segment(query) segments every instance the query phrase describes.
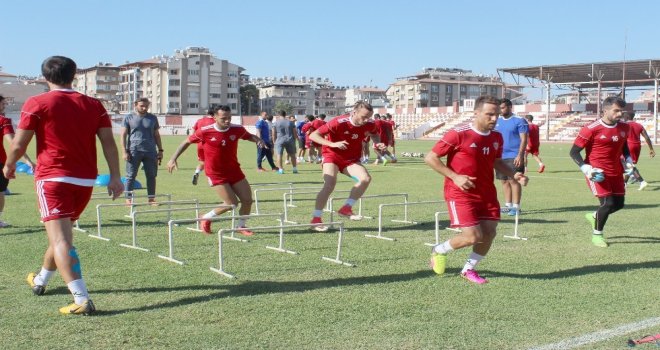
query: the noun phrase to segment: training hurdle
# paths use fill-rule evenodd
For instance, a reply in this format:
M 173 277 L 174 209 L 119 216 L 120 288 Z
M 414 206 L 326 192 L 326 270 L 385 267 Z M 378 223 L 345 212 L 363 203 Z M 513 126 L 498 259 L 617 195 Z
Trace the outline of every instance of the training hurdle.
M 289 223 L 298 224 L 298 222 L 288 220 L 288 208 L 293 206 L 287 203 L 287 196 L 292 197 L 295 193 L 296 195 L 311 194 L 318 194 L 319 191 L 296 191 L 292 192 L 288 192 L 283 194 L 284 216 L 284 222 Z M 326 204 L 324 211 L 328 212 L 332 212 L 330 198 Z M 346 190 L 337 190 L 332 192 L 339 193 L 350 193 L 351 189 Z
M 439 211 L 441 212 L 437 212 L 434 214 L 435 220 L 435 243 L 425 243 L 426 246 L 434 246 L 440 244 L 440 233 L 439 216 L 442 214 L 448 214 L 448 211 Z M 455 228 L 447 227 L 446 226 L 445 230 L 455 231 L 456 232 L 460 232 L 460 230 Z
M 137 210 L 133 211 L 132 218 L 132 245 L 124 244 L 120 244 L 120 246 L 124 247 L 148 252 L 150 250 L 137 246 L 137 220 L 138 214 L 150 214 L 168 212 L 168 224 L 171 219 L 171 212 L 189 211 L 194 210 L 195 212 L 195 218 L 200 216 L 199 209 L 222 208 L 232 208 L 232 215 L 234 215 L 235 207 L 234 205 L 211 205 L 199 206 L 198 203 L 194 206 L 196 207 L 180 208 L 152 209 L 144 210 Z M 198 220 L 196 228 L 189 228 L 187 229 L 200 231 L 198 226 L 200 225 Z
M 196 223 L 199 225 L 199 221 L 206 220 L 216 222 L 231 219 L 232 227 L 234 226 L 235 219 L 246 219 L 260 217 L 271 217 L 278 216 L 282 219 L 282 214 L 260 214 L 258 215 L 243 215 L 219 216 L 211 218 L 202 218 L 188 219 L 170 220 L 168 223 L 168 246 L 169 248 L 168 255 L 158 255 L 159 258 L 181 265 L 184 265 L 183 261 L 179 260 L 174 257 L 174 249 L 173 230 L 175 225 L 186 223 Z M 274 247 L 266 246 L 267 248 L 282 252 L 285 252 L 291 254 L 298 254 L 295 252 L 284 249 L 284 241 L 283 232 L 280 232 L 280 240 L 279 247 Z M 247 241 L 234 236 L 235 231 L 232 231 L 232 236 L 224 236 L 223 238 L 246 242 Z
M 358 201 L 358 214 L 351 218 L 351 220 L 360 220 L 364 218 L 373 219 L 373 217 L 365 216 L 362 215 L 362 199 L 378 198 L 393 197 L 403 197 L 404 203 L 408 203 L 408 193 L 390 193 L 388 194 L 383 194 L 363 195 Z M 337 198 L 331 197 L 328 201 L 329 205 L 330 217 L 330 221 L 333 221 L 334 217 L 334 201 L 340 199 L 346 199 L 344 198 Z M 407 220 L 407 205 L 404 208 L 404 220 Z
M 94 192 L 89 200 L 113 200 L 111 196 L 109 196 L 107 192 Z M 79 232 L 87 233 L 88 231 L 80 227 L 78 220 L 75 221 L 73 229 Z M 124 194 L 132 194 L 131 198 L 151 198 L 147 195 L 135 195 L 133 191 L 125 191 Z M 171 201 L 172 195 L 170 194 L 157 194 L 151 197 L 156 198 L 163 197 L 167 199 L 167 201 Z M 130 214 L 133 210 L 132 205 L 129 211 L 129 215 L 124 216 L 130 218 Z M 114 200 L 119 200 L 127 197 L 119 197 Z
M 128 206 L 125 204 L 114 203 L 110 204 L 100 204 L 96 205 L 97 223 L 97 235 L 91 234 L 87 236 L 94 238 L 102 240 L 109 241 L 110 239 L 102 236 L 101 215 L 101 208 L 108 207 L 123 207 Z M 185 200 L 169 201 L 161 202 L 158 204 L 168 205 L 168 207 L 172 205 L 183 204 L 192 204 L 199 205 L 199 201 L 196 199 L 192 200 Z M 130 205 L 137 207 L 141 206 L 151 206 L 153 203 L 134 203 Z
M 254 214 L 260 214 L 259 209 L 259 200 L 258 193 L 269 192 L 289 191 L 289 193 L 294 190 L 293 183 L 290 187 L 267 188 L 261 188 L 253 190 L 253 195 L 255 210 Z M 295 189 L 304 190 L 314 190 L 319 191 L 322 189 L 319 187 L 300 187 Z M 290 203 L 291 207 L 294 204 Z M 290 199 L 292 202 L 292 197 Z
M 338 240 L 338 246 L 336 256 L 335 258 L 331 258 L 322 256 L 322 259 L 333 263 L 351 267 L 354 267 L 355 265 L 341 260 L 341 248 L 343 240 L 344 230 L 343 222 L 330 222 L 326 224 L 306 224 L 286 225 L 273 226 L 251 227 L 250 230 L 255 231 L 255 230 L 272 229 L 280 229 L 281 235 L 285 228 L 308 227 L 314 227 L 324 225 L 331 225 L 339 227 Z M 219 266 L 218 268 L 210 267 L 210 270 L 229 278 L 235 278 L 235 276 L 228 273 L 224 270 L 223 242 L 224 233 L 229 232 L 235 232 L 240 230 L 233 227 L 233 229 L 222 229 L 218 231 L 218 256 Z
M 380 204 L 378 208 L 378 235 L 371 235 L 367 234 L 365 237 L 382 239 L 384 240 L 395 241 L 396 239 L 388 237 L 382 235 L 382 226 L 383 228 L 382 216 L 383 208 L 385 207 L 404 206 L 404 220 L 391 220 L 392 222 L 407 223 L 415 224 L 418 222 L 410 221 L 408 219 L 408 212 L 407 207 L 410 205 L 436 204 L 445 203 L 445 201 L 419 201 L 417 202 L 391 203 L 384 204 Z
M 502 236 L 505 238 L 507 238 L 519 240 L 528 240 L 528 238 L 521 237 L 518 235 L 519 215 L 519 209 L 516 213 L 514 221 L 514 234 L 513 236 L 507 235 Z

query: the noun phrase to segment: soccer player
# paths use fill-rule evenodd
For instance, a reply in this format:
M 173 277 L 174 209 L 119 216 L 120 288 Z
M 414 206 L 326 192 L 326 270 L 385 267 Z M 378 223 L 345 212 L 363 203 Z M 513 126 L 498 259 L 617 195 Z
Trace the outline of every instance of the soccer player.
M 643 136 L 649 148 L 649 156 L 652 158 L 656 155 L 651 140 L 643 125 L 633 121 L 635 114 L 634 112 L 624 112 L 624 119 L 630 127 L 630 132 L 627 140 L 627 144 L 633 164 L 633 168 L 630 168 L 632 175 L 636 181 L 640 183 L 639 189 L 640 191 L 647 187 L 648 183 L 644 180 L 636 166 L 641 152 L 641 141 L 640 136 Z M 627 172 L 624 176 L 624 183 L 628 182 L 630 176 Z
M 150 101 L 146 98 L 139 98 L 134 103 L 134 112 L 125 116 L 122 125 L 120 138 L 123 146 L 123 158 L 126 162 L 126 191 L 133 192 L 135 179 L 141 164 L 145 174 L 147 185 L 148 202 L 155 204 L 156 180 L 158 167 L 163 157 L 163 149 L 159 129 L 160 127 L 156 116 L 148 112 Z M 126 203 L 132 204 L 132 194 L 129 194 Z
M 617 97 L 608 97 L 603 102 L 603 112 L 601 118 L 582 128 L 575 140 L 570 152 L 570 156 L 579 167 L 587 179 L 587 184 L 594 195 L 599 199 L 600 205 L 596 212 L 584 214 L 593 229 L 592 242 L 595 246 L 604 248 L 609 246 L 603 237 L 603 230 L 610 214 L 624 208 L 625 185 L 623 177 L 623 167 L 620 161 L 622 155 L 628 164 L 633 165 L 627 146 L 627 141 L 630 128 L 628 124 L 620 121 L 627 102 Z M 582 158 L 581 153 L 582 149 L 586 149 L 586 158 Z
M 504 141 L 502 156 L 503 161 L 512 169 L 514 173 L 519 172 L 524 173 L 524 164 L 525 152 L 528 136 L 528 125 L 526 120 L 512 113 L 512 102 L 508 99 L 501 99 L 500 112 L 495 129 L 502 135 Z M 502 182 L 505 201 L 505 207 L 501 210 L 508 213 L 509 216 L 514 216 L 520 212 L 520 204 L 522 193 L 522 187 L 518 181 L 496 170 L 496 178 Z
M 99 140 L 111 174 L 107 192 L 114 200 L 122 194 L 124 187 L 120 179 L 118 151 L 114 140 L 110 118 L 100 101 L 72 90 L 72 84 L 76 71 L 76 63 L 69 58 L 61 56 L 51 56 L 42 63 L 41 71 L 51 91 L 29 98 L 24 104 L 15 138 L 12 143 L 3 172 L 7 178 L 15 178 L 16 161 L 23 155 L 32 137 L 36 136 L 38 165 L 35 172 L 35 184 L 42 221 L 47 233 L 49 244 L 44 256 L 42 269 L 36 274 L 28 274 L 27 281 L 35 295 L 44 295 L 48 283 L 55 271 L 59 271 L 74 299 L 73 303 L 58 310 L 63 314 L 91 314 L 96 311 L 82 276 L 80 260 L 73 244 L 72 223 L 77 220 L 89 201 L 97 175 L 96 136 Z
M 286 117 L 286 111 L 280 111 L 278 118 L 273 125 L 271 138 L 274 144 L 278 169 L 278 174 L 284 174 L 284 171 L 282 161 L 284 149 L 287 154 L 292 163 L 292 172 L 298 174 L 296 158 L 296 151 L 297 133 L 295 123 Z
M 380 140 L 386 147 L 382 149 L 378 148 L 376 144 L 374 144 L 374 151 L 376 154 L 376 159 L 374 165 L 378 165 L 381 160 L 384 167 L 388 164 L 387 156 L 391 159 L 393 163 L 397 161 L 393 156 L 387 149 L 387 147 L 393 137 L 392 132 L 392 127 L 390 123 L 385 119 L 378 114 L 374 114 L 374 122 L 378 130 Z
M 323 161 L 322 167 L 324 183 L 323 187 L 316 198 L 311 224 L 322 224 L 322 211 L 335 187 L 338 173 L 342 173 L 358 181 L 351 190 L 349 197 L 343 206 L 338 210 L 338 214 L 343 217 L 354 218 L 352 207 L 357 200 L 365 193 L 371 181 L 371 177 L 360 161 L 363 141 L 364 137 L 371 136 L 374 143 L 380 149 L 386 147 L 380 141 L 375 123 L 371 119 L 374 110 L 371 105 L 363 101 L 358 101 L 354 106 L 352 112 L 335 118 L 312 133 L 309 137 L 315 142 L 322 145 Z M 314 227 L 317 231 L 327 231 L 328 227 L 323 225 Z
M 311 124 L 308 135 L 315 131 L 319 129 L 326 124 L 325 120 L 326 116 L 325 114 L 320 114 L 317 118 L 312 121 Z M 321 144 L 318 143 L 311 139 L 310 147 L 314 148 L 314 154 L 317 156 L 316 163 L 322 163 L 322 159 L 323 155 Z
M 395 132 L 398 128 L 398 126 L 390 113 L 386 113 L 384 120 L 385 120 L 391 125 L 392 133 L 392 137 L 391 137 L 389 146 L 392 147 L 392 151 L 393 163 L 397 162 L 396 154 L 395 141 L 396 132 Z
M 13 139 L 15 134 L 11 120 L 5 117 L 4 112 L 8 102 L 5 100 L 4 96 L 0 95 L 0 135 L 4 135 L 4 139 L 10 144 Z M 1 172 L 0 175 L 0 228 L 4 228 L 11 225 L 2 219 L 2 216 L 5 204 L 5 192 L 7 189 L 9 181 Z M 0 168 L 6 162 L 7 156 L 3 145 L 0 149 Z M 26 153 L 23 158 L 33 171 L 35 166 L 35 165 Z
M 314 130 L 313 126 L 313 122 L 316 118 L 312 115 L 307 115 L 308 121 L 302 126 L 301 130 L 305 135 L 305 146 L 308 150 L 308 162 L 310 163 L 314 162 L 316 157 L 321 155 L 319 153 L 317 156 L 315 147 L 312 147 L 312 142 L 309 136 Z
M 197 186 L 199 174 L 204 168 L 204 151 L 202 143 L 197 143 L 197 151 L 198 163 L 195 169 L 192 179 L 192 184 Z M 215 120 L 213 116 L 214 111 L 211 107 L 207 113 L 208 114 L 197 120 L 192 128 L 193 129 L 193 133 L 199 129 L 205 126 L 210 125 L 215 123 Z
M 257 121 L 255 125 L 256 129 L 256 136 L 260 138 L 263 142 L 263 146 L 258 146 L 257 153 L 257 171 L 262 172 L 266 171 L 262 168 L 262 161 L 265 156 L 273 171 L 277 171 L 278 169 L 274 163 L 273 158 L 271 135 L 271 130 L 272 126 L 269 120 L 269 116 L 266 111 L 261 111 L 261 119 Z
M 502 135 L 494 130 L 498 117 L 500 101 L 492 96 L 481 96 L 475 102 L 475 115 L 471 125 L 460 126 L 447 132 L 426 156 L 425 161 L 431 168 L 445 177 L 444 186 L 444 195 L 448 208 L 452 227 L 460 228 L 460 233 L 443 243 L 433 247 L 431 261 L 432 270 L 438 274 L 443 274 L 445 270 L 447 253 L 464 247 L 473 246 L 472 251 L 460 275 L 472 283 L 483 284 L 488 282 L 475 271 L 477 265 L 487 254 L 496 235 L 496 229 L 500 216 L 500 208 L 494 183 L 493 168 L 524 186 L 528 180 L 521 171 L 514 172 L 502 158 Z M 440 159 L 446 156 L 446 163 Z
M 306 136 L 304 132 L 303 131 L 303 127 L 307 122 L 304 118 L 303 120 L 296 122 L 296 127 L 298 135 L 298 142 L 299 150 L 297 155 L 297 159 L 299 163 L 300 163 L 304 162 L 306 150 Z M 309 115 L 305 117 L 309 119 Z
M 241 169 L 237 158 L 238 144 L 239 139 L 248 140 L 256 143 L 259 148 L 267 147 L 262 139 L 249 133 L 243 126 L 231 124 L 231 108 L 224 105 L 212 106 L 210 111 L 214 115 L 215 123 L 201 128 L 196 131 L 180 144 L 167 165 L 169 173 L 178 168 L 177 159 L 192 143 L 202 143 L 205 157 L 204 170 L 210 186 L 214 188 L 224 205 L 238 205 L 240 200 L 241 205 L 239 211 L 239 215 L 250 215 L 252 200 L 251 188 Z M 213 218 L 232 209 L 225 207 L 212 209 L 201 218 Z M 246 228 L 246 219 L 239 219 L 237 228 L 241 228 L 240 233 L 246 236 L 250 236 L 254 233 Z M 211 234 L 211 220 L 202 220 L 200 225 L 204 233 Z
M 545 169 L 545 165 L 539 155 L 540 142 L 539 127 L 533 123 L 533 115 L 526 115 L 525 118 L 528 123 L 528 129 L 529 133 L 528 142 L 526 147 L 525 158 L 525 168 L 527 167 L 528 161 L 528 155 L 531 154 L 538 164 L 539 167 L 538 172 L 543 173 Z

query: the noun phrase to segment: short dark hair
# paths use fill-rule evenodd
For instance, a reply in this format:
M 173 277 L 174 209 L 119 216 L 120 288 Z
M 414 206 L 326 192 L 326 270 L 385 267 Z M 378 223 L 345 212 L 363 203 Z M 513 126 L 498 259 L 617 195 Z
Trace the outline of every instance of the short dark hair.
M 512 103 L 510 99 L 504 98 L 500 99 L 499 105 L 500 104 L 504 104 L 508 106 L 508 107 L 512 107 Z
M 279 115 L 283 117 L 287 116 L 286 115 L 286 111 L 282 110 L 280 112 L 279 110 Z
M 634 111 L 627 111 L 626 110 L 625 115 L 632 120 L 635 116 L 636 115 Z M 3 99 L 0 99 L 0 103 L 2 100 Z
M 358 101 L 354 104 L 353 109 L 354 110 L 356 110 L 361 108 L 365 108 L 368 110 L 373 112 L 373 107 L 368 102 L 364 101 Z
M 230 112 L 231 112 L 231 108 L 229 106 L 225 105 L 212 105 L 208 110 L 207 114 L 212 116 L 216 115 L 219 111 Z
M 533 121 L 534 118 L 533 115 L 528 115 L 530 114 L 526 115 L 525 114 L 525 119 L 527 119 L 529 121 Z
M 606 98 L 603 102 L 603 108 L 610 107 L 613 105 L 616 105 L 620 107 L 626 107 L 627 102 L 621 98 L 617 96 L 611 96 Z
M 319 117 L 322 121 L 323 120 L 326 118 L 326 115 L 324 114 L 320 114 Z
M 379 119 L 381 117 L 380 114 L 377 113 L 373 115 L 374 120 L 375 119 Z
M 71 84 L 73 82 L 77 68 L 76 63 L 70 58 L 62 56 L 51 56 L 44 60 L 41 67 L 42 74 L 47 81 L 54 84 L 62 86 Z
M 139 98 L 135 100 L 134 105 L 136 105 L 140 103 L 143 103 L 150 104 L 150 102 L 148 98 L 144 97 L 140 98 Z
M 501 100 L 489 95 L 483 95 L 478 98 L 475 102 L 474 109 L 477 110 L 481 110 L 482 106 L 485 104 L 494 104 L 498 106 L 498 108 L 501 103 L 505 103 L 501 101 Z
M 5 99 L 3 95 L 0 95 L 0 102 L 4 101 L 4 99 Z
M 310 122 L 314 120 L 316 118 L 312 115 L 307 115 L 308 122 L 309 120 Z

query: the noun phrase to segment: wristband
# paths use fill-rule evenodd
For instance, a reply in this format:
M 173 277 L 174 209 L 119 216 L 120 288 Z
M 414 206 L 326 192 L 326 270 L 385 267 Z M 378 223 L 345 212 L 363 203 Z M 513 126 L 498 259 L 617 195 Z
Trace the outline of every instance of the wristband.
M 160 152 L 164 152 L 164 150 L 162 149 L 157 150 Z

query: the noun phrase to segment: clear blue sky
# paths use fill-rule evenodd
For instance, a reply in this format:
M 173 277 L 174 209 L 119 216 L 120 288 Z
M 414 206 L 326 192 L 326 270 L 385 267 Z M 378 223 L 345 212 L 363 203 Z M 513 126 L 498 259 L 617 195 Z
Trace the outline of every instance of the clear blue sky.
M 445 0 L 374 1 L 368 0 L 284 1 L 139 0 L 133 1 L 101 0 L 71 0 L 65 1 L 15 0 L 3 2 L 0 21 L 0 31 L 3 37 L 0 49 L 0 65 L 6 73 L 38 75 L 40 64 L 45 57 L 57 54 L 71 57 L 82 67 L 89 67 L 101 61 L 117 64 L 144 59 L 190 46 L 207 46 L 215 55 L 246 68 L 246 73 L 254 77 L 291 75 L 328 77 L 337 85 L 374 85 L 385 88 L 398 77 L 413 74 L 425 67 L 458 67 L 485 74 L 496 74 L 496 68 L 622 60 L 624 53 L 624 38 L 627 30 L 627 59 L 660 58 L 660 1 L 631 1 L 453 1 Z

